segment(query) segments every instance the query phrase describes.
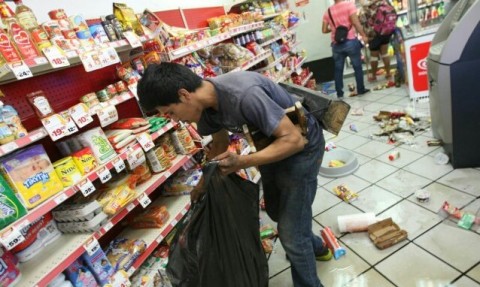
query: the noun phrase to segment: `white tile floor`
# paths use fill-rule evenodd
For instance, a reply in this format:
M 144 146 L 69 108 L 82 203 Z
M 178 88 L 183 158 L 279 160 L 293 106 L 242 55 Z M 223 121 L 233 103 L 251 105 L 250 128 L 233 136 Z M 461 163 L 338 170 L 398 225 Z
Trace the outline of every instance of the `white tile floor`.
M 338 260 L 317 263 L 317 270 L 324 287 L 387 287 L 391 286 L 408 287 L 437 287 L 444 286 L 467 287 L 480 286 L 480 229 L 467 231 L 457 226 L 455 222 L 443 217 L 437 213 L 443 202 L 447 201 L 453 206 L 469 211 L 476 212 L 480 207 L 480 168 L 455 169 L 450 165 L 436 165 L 433 156 L 443 148 L 427 146 L 426 141 L 433 138 L 430 130 L 415 135 L 415 144 L 395 146 L 370 139 L 369 135 L 379 129 L 372 118 L 380 109 L 389 111 L 400 110 L 411 104 L 404 88 L 394 88 L 380 91 L 373 91 L 365 96 L 345 99 L 353 108 L 364 108 L 364 116 L 349 116 L 339 136 L 335 137 L 327 133 L 326 140 L 335 142 L 338 148 L 351 150 L 356 154 L 361 167 L 353 174 L 340 178 L 326 178 L 319 176 L 319 186 L 313 208 L 313 231 L 318 232 L 322 227 L 330 226 L 339 239 L 340 244 L 346 248 L 347 254 Z M 408 232 L 408 240 L 383 250 L 377 249 L 370 240 L 366 232 L 341 234 L 337 225 L 337 216 L 363 212 L 374 212 L 379 220 L 390 217 L 402 228 Z M 270 270 L 270 287 L 292 287 L 290 267 L 280 243 L 278 241 L 269 260 Z M 359 194 L 359 198 L 350 204 L 343 202 L 333 194 L 332 187 L 344 183 Z M 412 193 L 421 188 L 429 190 L 432 195 L 428 203 L 419 203 Z M 418 115 L 429 115 L 429 103 L 415 103 L 414 111 Z M 386 156 L 394 149 L 400 151 L 400 158 L 394 161 L 389 161 Z M 356 125 L 358 132 L 352 132 L 348 126 L 352 123 Z M 345 85 L 353 81 L 347 78 Z M 268 220 L 264 214 L 264 220 Z

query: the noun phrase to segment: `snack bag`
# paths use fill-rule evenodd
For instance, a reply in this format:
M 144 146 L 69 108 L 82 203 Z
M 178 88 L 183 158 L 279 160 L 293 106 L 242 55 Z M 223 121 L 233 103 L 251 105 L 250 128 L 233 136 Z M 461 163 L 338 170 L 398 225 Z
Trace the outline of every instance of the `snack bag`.
M 74 162 L 81 173 L 83 175 L 87 174 L 92 171 L 97 167 L 97 163 L 95 158 L 90 148 L 87 147 L 72 154 L 72 157 Z
M 93 274 L 98 283 L 102 286 L 109 283 L 109 278 L 114 274 L 114 270 L 104 252 L 101 248 L 98 248 L 96 252 L 90 256 L 86 251 L 82 256 L 86 264 L 89 268 Z
M 138 257 L 145 251 L 146 247 L 146 243 L 141 239 L 135 240 L 131 240 L 124 238 L 115 238 L 110 244 L 106 252 L 108 258 L 114 268 L 115 272 L 122 270 L 127 271 L 133 264 Z
M 30 209 L 35 207 L 50 197 L 63 189 L 62 183 L 58 177 L 42 145 L 36 145 L 9 156 L 1 161 L 1 170 L 11 185 L 16 191 L 26 207 Z
M 78 137 L 83 146 L 88 147 L 91 149 L 98 163 L 103 164 L 117 155 L 101 128 L 97 127 L 97 128 L 92 129 L 83 133 Z
M 81 259 L 78 259 L 70 265 L 65 271 L 68 278 L 75 287 L 95 287 L 99 286 L 90 270 L 83 264 Z

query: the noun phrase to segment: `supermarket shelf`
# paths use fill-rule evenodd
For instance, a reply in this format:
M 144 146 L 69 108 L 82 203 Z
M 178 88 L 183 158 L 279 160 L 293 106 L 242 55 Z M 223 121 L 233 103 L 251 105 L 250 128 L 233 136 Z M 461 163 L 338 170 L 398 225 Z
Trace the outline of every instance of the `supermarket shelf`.
M 276 17 L 280 15 L 280 13 L 273 13 L 275 14 L 263 15 L 263 20 L 268 20 Z
M 98 231 L 92 234 L 63 234 L 60 239 L 49 246 L 41 254 L 31 261 L 21 265 L 22 279 L 19 286 L 45 286 L 79 257 L 85 250 L 84 245 L 86 241 L 93 237 L 99 239 L 109 231 L 113 226 L 119 222 L 132 210 L 141 203 L 136 199 L 125 207 Z M 178 157 L 167 171 L 155 175 L 146 182 L 136 188 L 138 196 L 144 193 L 148 195 L 154 191 L 159 186 L 173 173 L 182 167 L 187 161 L 191 159 L 192 155 L 183 155 Z M 41 268 L 37 268 L 41 261 Z M 62 246 L 56 249 L 57 244 Z M 51 247 L 53 244 L 55 247 Z
M 262 61 L 268 58 L 272 54 L 271 51 L 265 51 L 260 54 L 256 56 L 244 63 L 243 63 L 241 67 L 238 67 L 234 69 L 231 71 L 229 72 L 245 71 L 249 69 Z
M 42 126 L 41 128 L 31 131 L 24 137 L 18 139 L 14 141 L 0 146 L 0 157 L 8 154 L 14 151 L 27 146 L 35 142 L 48 136 L 48 132 Z M 130 99 L 134 98 L 134 95 L 129 92 L 115 97 L 106 102 L 100 104 L 103 108 L 109 105 L 118 105 Z M 91 110 L 90 113 L 92 115 L 96 114 L 96 110 Z
M 13 226 L 18 229 L 22 228 L 49 212 L 66 200 L 75 194 L 80 190 L 76 185 L 70 187 L 65 189 L 57 194 L 46 200 L 45 202 L 31 210 L 23 217 L 1 230 L 0 234 L 4 231 L 8 229 Z M 87 178 L 92 182 L 98 178 L 98 176 L 96 172 L 106 166 L 111 171 L 114 167 L 114 162 L 119 158 L 126 161 L 129 151 L 125 151 L 108 162 L 100 166 L 95 170 L 91 172 L 81 179 Z M 154 140 L 172 128 L 176 124 L 172 123 L 168 123 L 167 125 L 152 135 L 152 140 Z M 134 150 L 142 148 L 138 143 L 132 147 Z
M 264 27 L 264 23 L 263 21 L 261 22 L 257 22 L 240 26 L 230 28 L 229 31 L 230 37 L 233 37 L 240 34 L 256 30 Z
M 308 57 L 304 57 L 295 67 L 294 69 L 287 72 L 282 76 L 276 80 L 277 83 L 282 82 L 289 78 L 293 72 L 294 72 L 302 66 L 305 62 L 307 58 Z
M 278 41 L 279 40 L 283 37 L 283 33 L 282 35 L 275 37 L 272 39 L 265 42 L 259 45 L 262 47 L 265 47 L 273 43 Z
M 120 236 L 130 239 L 142 239 L 147 243 L 147 248 L 141 256 L 137 258 L 132 267 L 128 270 L 128 274 L 131 276 L 145 261 L 152 253 L 161 242 L 184 216 L 190 207 L 190 195 L 183 195 L 185 196 L 163 197 L 156 201 L 156 203 L 166 204 L 170 215 L 169 221 L 161 228 L 157 229 L 126 229 Z
M 283 61 L 289 57 L 289 54 L 287 53 L 285 54 L 284 54 L 280 57 L 274 61 L 274 62 L 263 68 L 261 68 L 254 71 L 259 72 L 260 72 L 272 69 L 273 68 L 278 64 Z
M 192 44 L 174 50 L 170 52 L 169 51 L 169 56 L 170 60 L 174 60 L 185 56 L 196 51 L 208 46 L 225 41 L 227 39 L 231 38 L 231 37 L 230 33 L 226 32 L 226 33 L 219 34 L 215 36 L 201 40 Z
M 309 72 L 311 73 L 301 82 L 301 86 L 305 86 L 312 77 L 313 76 L 313 72 Z
M 70 64 L 70 66 L 63 67 L 59 68 L 53 68 L 48 61 L 46 57 L 38 57 L 34 59 L 25 60 L 26 65 L 28 66 L 32 72 L 34 77 L 40 75 L 68 68 L 75 65 L 82 64 L 79 55 L 80 51 L 67 51 L 66 55 Z M 120 41 L 105 43 L 106 47 L 114 47 L 118 54 L 132 49 L 129 43 L 125 40 L 118 40 Z M 18 81 L 14 75 L 10 70 L 9 72 L 4 74 L 0 79 L 0 85 L 16 81 Z M 148 36 L 141 36 L 140 39 L 143 43 L 144 42 L 152 38 Z M 4 66 L 1 68 L 5 68 L 5 64 Z
M 18 139 L 14 141 L 0 146 L 0 156 L 3 156 L 8 154 L 16 150 L 26 146 L 30 144 L 48 136 L 47 132 L 44 128 L 40 128 L 30 132 L 24 137 Z

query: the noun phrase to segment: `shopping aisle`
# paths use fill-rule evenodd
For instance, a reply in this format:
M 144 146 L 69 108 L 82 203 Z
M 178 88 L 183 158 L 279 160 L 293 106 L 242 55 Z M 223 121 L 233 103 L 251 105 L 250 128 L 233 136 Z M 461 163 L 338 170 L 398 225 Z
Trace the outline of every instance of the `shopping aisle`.
M 406 107 L 410 102 L 405 90 L 401 88 L 393 88 L 380 91 L 374 91 L 361 97 L 345 98 L 352 108 L 364 107 L 364 116 L 349 116 L 338 138 L 326 133 L 326 141 L 333 141 L 338 147 L 354 151 L 360 163 L 360 168 L 353 174 L 346 177 L 335 179 L 319 177 L 319 186 L 313 208 L 313 230 L 317 233 L 323 226 L 330 226 L 336 235 L 340 237 L 340 244 L 346 248 L 347 254 L 338 260 L 317 263 L 318 274 L 325 287 L 353 286 L 358 287 L 381 287 L 448 286 L 463 287 L 480 286 L 480 229 L 473 231 L 467 231 L 448 220 L 444 220 L 437 212 L 445 201 L 464 210 L 477 211 L 480 206 L 480 168 L 458 169 L 454 170 L 451 165 L 435 165 L 433 157 L 442 147 L 428 147 L 426 141 L 432 139 L 431 131 L 416 134 L 416 145 L 397 147 L 371 139 L 367 136 L 377 128 L 372 116 L 383 110 L 394 111 Z M 408 232 L 409 239 L 384 250 L 377 249 L 370 240 L 366 232 L 340 235 L 337 224 L 337 216 L 373 211 L 379 219 L 391 217 L 402 228 Z M 283 287 L 292 286 L 289 262 L 285 258 L 285 253 L 280 244 L 276 244 L 269 261 L 270 271 L 270 287 Z M 350 204 L 343 202 L 333 193 L 332 188 L 343 182 L 360 195 L 358 199 Z M 428 203 L 419 203 L 412 194 L 421 187 L 431 192 L 431 197 Z M 416 106 L 417 115 L 429 114 L 429 103 L 421 103 Z M 394 149 L 400 151 L 400 158 L 390 162 L 386 156 Z M 358 132 L 353 132 L 348 128 L 352 122 L 356 125 Z M 345 85 L 352 81 L 347 78 Z

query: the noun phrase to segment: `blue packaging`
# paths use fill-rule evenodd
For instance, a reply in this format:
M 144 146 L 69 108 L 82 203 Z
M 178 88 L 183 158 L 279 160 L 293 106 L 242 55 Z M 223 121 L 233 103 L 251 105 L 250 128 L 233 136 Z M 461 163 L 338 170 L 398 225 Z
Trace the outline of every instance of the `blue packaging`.
M 81 259 L 78 259 L 72 263 L 65 271 L 67 277 L 73 285 L 75 287 L 97 287 L 98 285 L 92 273 L 88 268 L 88 267 L 83 265 Z
M 109 279 L 114 273 L 114 269 L 106 256 L 104 252 L 101 248 L 98 248 L 96 252 L 90 256 L 86 251 L 82 256 L 82 257 L 86 264 L 92 272 L 99 285 L 102 286 L 109 283 Z

